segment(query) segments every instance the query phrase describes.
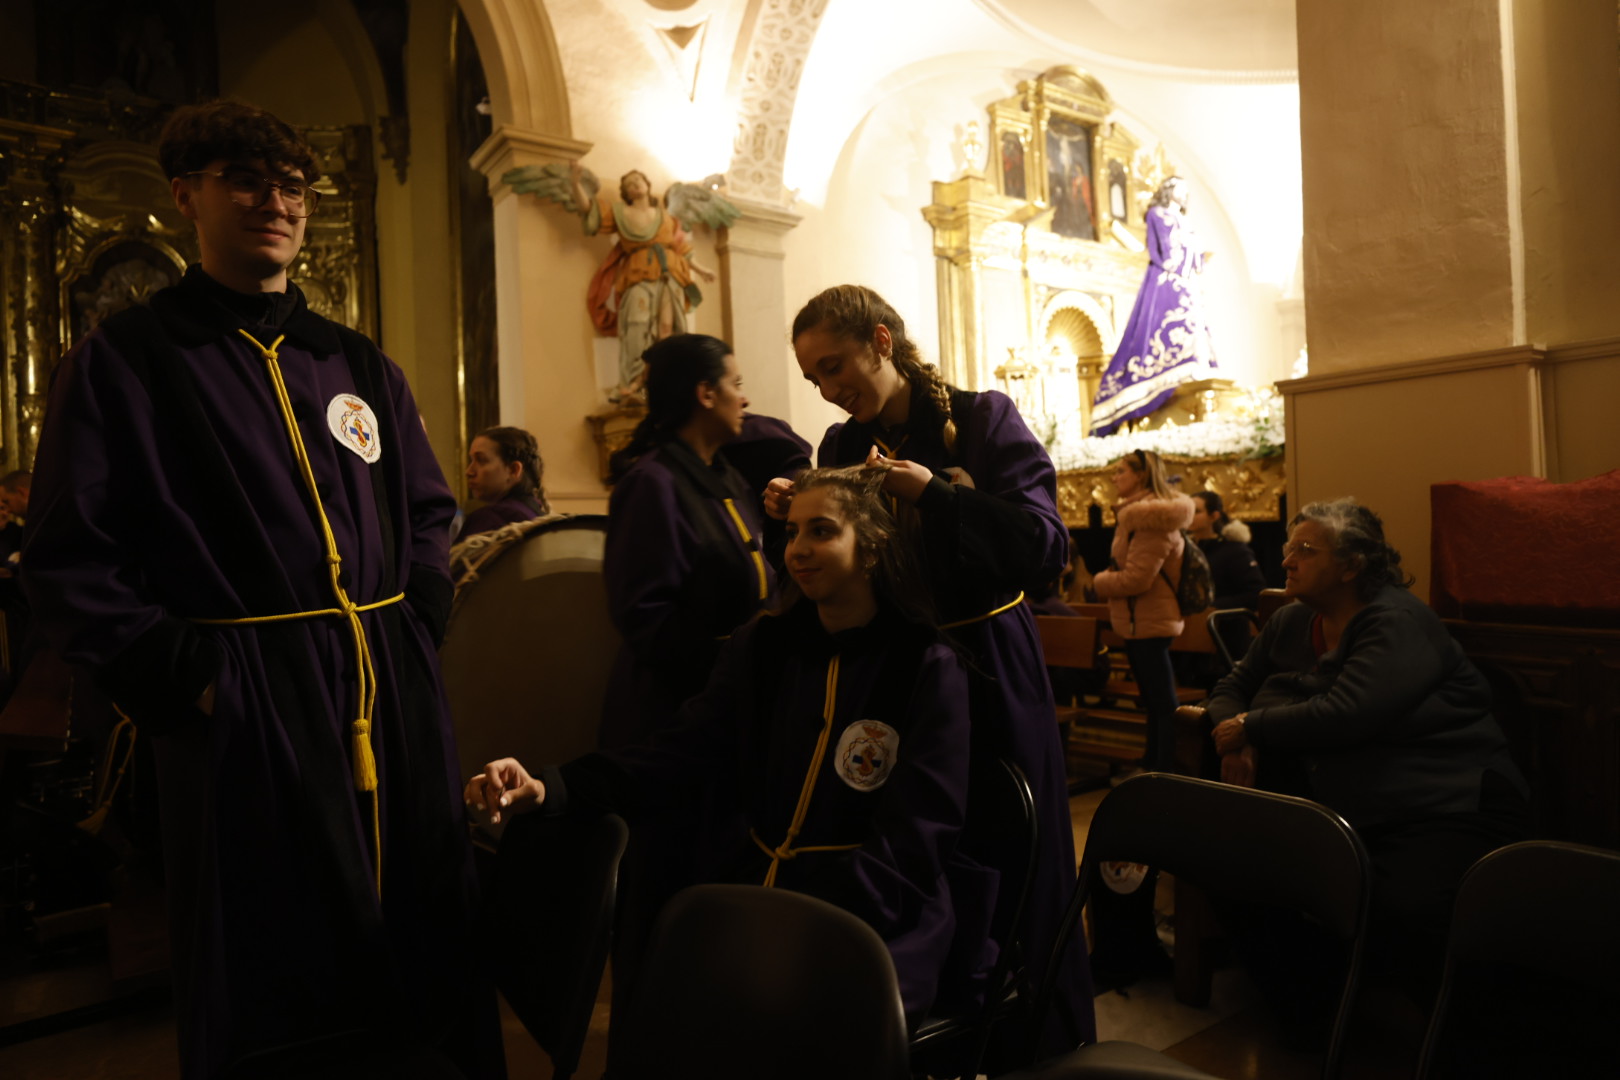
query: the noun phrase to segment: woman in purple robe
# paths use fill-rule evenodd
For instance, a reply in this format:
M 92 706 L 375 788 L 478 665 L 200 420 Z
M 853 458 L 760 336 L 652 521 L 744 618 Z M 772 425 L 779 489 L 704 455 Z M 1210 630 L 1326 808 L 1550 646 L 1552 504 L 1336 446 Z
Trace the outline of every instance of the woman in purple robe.
M 1169 177 L 1159 188 L 1146 215 L 1149 265 L 1118 348 L 1102 377 L 1092 410 L 1091 435 L 1108 435 L 1125 423 L 1149 415 L 1170 400 L 1176 386 L 1186 382 L 1213 377 L 1216 367 L 1215 355 L 1204 313 L 1198 277 L 1211 254 L 1198 250 L 1194 234 L 1185 219 L 1188 200 L 1187 183 L 1180 177 Z
M 612 461 L 614 477 L 603 568 L 612 618 L 623 639 L 604 707 L 600 744 L 607 750 L 641 741 L 672 719 L 682 703 L 704 687 L 725 638 L 756 612 L 769 606 L 775 576 L 763 554 L 759 498 L 721 453 L 743 430 L 747 401 L 731 346 L 708 335 L 680 334 L 662 340 L 645 352 L 648 414 Z
M 643 744 L 612 754 L 593 754 L 531 777 L 512 758 L 492 763 L 468 784 L 464 795 L 476 815 L 493 818 L 538 806 L 547 814 L 626 813 L 634 831 L 639 821 L 691 803 L 697 789 L 738 810 L 714 845 L 724 855 L 708 878 L 809 892 L 861 916 L 884 938 L 894 958 L 906 1012 L 913 1024 L 925 1015 L 940 989 L 956 937 L 976 931 L 956 918 L 958 908 L 983 909 L 990 899 L 957 897 L 954 888 L 983 886 L 983 876 L 958 877 L 953 864 L 967 799 L 969 750 L 966 671 L 936 630 L 908 548 L 896 541 L 897 526 L 880 493 L 881 475 L 851 470 L 816 470 L 803 477 L 788 520 L 786 561 L 792 580 L 779 615 L 753 620 L 732 635 L 705 690 L 685 706 L 676 722 Z
M 535 437 L 521 427 L 499 426 L 486 429 L 471 441 L 466 475 L 470 495 L 486 504 L 467 515 L 458 536 L 464 538 L 498 529 L 508 524 L 529 521 L 551 513 L 543 485 L 543 465 Z
M 874 291 L 860 286 L 837 286 L 814 297 L 793 321 L 793 343 L 801 370 L 827 400 L 851 414 L 850 422 L 830 426 L 817 454 L 821 467 L 867 464 L 885 470 L 885 490 L 892 498 L 915 507 L 920 519 L 920 546 L 929 588 L 943 625 L 961 643 L 971 661 L 972 750 L 980 762 L 1004 756 L 1019 764 L 1032 785 L 1038 807 L 1041 851 L 1022 935 L 1038 983 L 1063 910 L 1075 868 L 1064 759 L 1038 636 L 1023 595 L 1058 577 L 1066 564 L 1069 536 L 1055 508 L 1055 471 L 1049 457 L 1005 394 L 964 392 L 945 384 L 908 339 L 902 318 Z M 1044 1048 L 1063 1050 L 1094 1034 L 1089 978 L 1078 937 L 1074 955 L 1066 958 L 1058 1005 L 1069 1024 L 1066 1033 L 1053 1026 Z M 767 488 L 767 513 L 784 514 L 791 503 L 793 484 L 780 478 Z M 994 940 L 1004 944 L 1005 905 L 995 915 Z M 1009 883 L 1022 880 L 1012 867 L 991 866 Z

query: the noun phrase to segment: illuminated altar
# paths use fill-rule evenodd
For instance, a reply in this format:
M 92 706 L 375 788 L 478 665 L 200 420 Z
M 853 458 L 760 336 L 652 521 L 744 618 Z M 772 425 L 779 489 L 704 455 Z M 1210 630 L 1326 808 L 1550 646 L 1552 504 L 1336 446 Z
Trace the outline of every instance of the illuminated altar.
M 998 389 L 1010 395 L 1059 468 L 1059 508 L 1071 528 L 1089 525 L 1091 505 L 1100 506 L 1109 525 L 1114 492 L 1107 478 L 1107 464 L 1135 447 L 1162 451 L 1182 478 L 1182 491 L 1218 490 L 1238 519 L 1275 520 L 1284 486 L 1282 409 L 1271 387 L 1245 388 L 1220 377 L 1181 384 L 1170 402 L 1123 434 L 1095 440 L 1086 436 L 1100 378 L 1119 341 L 1148 264 L 1145 212 L 1159 183 L 1174 173 L 1161 145 L 1149 153 L 1138 136 L 1113 119 L 1114 103 L 1100 81 L 1076 68 L 1062 65 L 1018 86 L 1016 95 L 989 105 L 988 164 L 981 170 L 976 122 L 963 146 L 971 165 L 955 180 L 933 182 L 933 202 L 921 212 L 933 230 L 937 282 L 941 371 L 949 382 L 968 390 Z

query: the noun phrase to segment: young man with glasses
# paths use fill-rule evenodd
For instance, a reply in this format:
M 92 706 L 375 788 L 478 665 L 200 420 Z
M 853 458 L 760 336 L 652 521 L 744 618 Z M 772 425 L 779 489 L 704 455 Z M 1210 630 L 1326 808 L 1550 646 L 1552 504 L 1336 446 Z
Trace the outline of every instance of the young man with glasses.
M 174 286 L 107 320 L 67 354 L 55 374 L 38 454 L 25 586 L 51 644 L 93 676 L 149 743 L 156 758 L 183 1076 L 210 1077 L 258 1055 L 296 1045 L 415 1046 L 447 1053 L 468 1077 L 503 1075 L 493 998 L 473 971 L 471 937 L 475 895 L 452 736 L 435 651 L 450 606 L 446 540 L 455 508 L 401 371 L 365 337 L 315 314 L 288 275 L 319 202 L 317 160 L 299 134 L 274 116 L 245 104 L 219 103 L 179 109 L 161 135 L 160 154 L 177 208 L 196 225 L 202 259 Z

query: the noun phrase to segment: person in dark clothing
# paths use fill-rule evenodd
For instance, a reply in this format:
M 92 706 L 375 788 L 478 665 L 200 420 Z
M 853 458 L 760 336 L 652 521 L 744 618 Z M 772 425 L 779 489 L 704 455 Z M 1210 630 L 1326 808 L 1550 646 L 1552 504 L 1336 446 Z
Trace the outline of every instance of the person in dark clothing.
M 1205 555 L 1210 565 L 1214 591 L 1213 607 L 1217 609 L 1245 608 L 1251 610 L 1257 609 L 1259 592 L 1266 587 L 1266 579 L 1250 546 L 1251 532 L 1244 523 L 1232 519 L 1226 514 L 1222 497 L 1214 491 L 1197 491 L 1192 496 L 1196 504 L 1194 517 L 1188 532 Z
M 1373 957 L 1393 970 L 1421 1000 L 1433 991 L 1439 977 L 1452 900 L 1462 875 L 1479 857 L 1499 846 L 1526 838 L 1529 824 L 1526 786 L 1491 711 L 1491 689 L 1433 611 L 1410 593 L 1398 552 L 1386 543 L 1379 516 L 1348 499 L 1307 505 L 1293 518 L 1285 552 L 1286 592 L 1301 602 L 1275 612 L 1244 659 L 1216 687 L 1207 706 L 1224 781 L 1313 798 L 1343 815 L 1367 844 L 1373 875 L 1370 944 Z
M 548 814 L 625 813 L 634 831 L 707 790 L 740 811 L 714 846 L 725 854 L 708 878 L 792 889 L 836 903 L 867 921 L 891 948 L 908 1018 L 915 1024 L 941 991 L 949 956 L 983 956 L 985 927 L 958 919 L 958 910 L 985 910 L 989 896 L 963 897 L 962 888 L 984 891 L 995 883 L 956 865 L 955 848 L 966 810 L 969 759 L 967 675 L 954 651 L 935 630 L 922 587 L 880 491 L 882 478 L 860 469 L 818 470 L 802 475 L 787 524 L 789 585 L 779 614 L 754 619 L 732 635 L 706 688 L 646 742 L 614 753 L 589 755 L 532 777 L 512 758 L 490 763 L 464 790 L 474 814 L 493 821 L 535 807 Z
M 357 1032 L 380 1041 L 439 1047 L 467 1077 L 505 1076 L 493 990 L 474 962 L 476 893 L 453 738 L 435 653 L 449 609 L 448 525 L 456 509 L 402 372 L 365 337 L 315 314 L 288 275 L 318 202 L 316 155 L 292 128 L 259 108 L 227 102 L 178 109 L 163 131 L 159 153 L 178 210 L 196 225 L 202 260 L 176 285 L 104 321 L 65 357 L 54 374 L 37 457 L 37 487 L 22 564 L 24 585 L 45 638 L 69 661 L 83 666 L 154 748 L 183 1078 L 214 1078 L 255 1053 Z
M 607 750 L 639 742 L 671 721 L 685 700 L 704 688 L 725 637 L 772 601 L 776 578 L 762 551 L 760 497 L 720 452 L 742 432 L 746 405 L 741 375 L 728 343 L 706 335 L 678 334 L 660 341 L 646 352 L 648 412 L 625 447 L 612 458 L 614 479 L 603 568 L 612 618 L 623 638 L 604 708 L 601 744 Z
M 946 627 L 971 659 L 972 733 L 978 761 L 1010 756 L 1031 782 L 1038 809 L 1041 853 L 1026 914 L 1027 942 L 1052 941 L 1072 882 L 1073 854 L 1064 761 L 1035 623 L 1023 595 L 1063 572 L 1069 536 L 1056 507 L 1055 468 L 1009 398 L 996 391 L 973 393 L 951 388 L 921 356 L 898 313 L 871 289 L 847 284 L 826 290 L 811 299 L 795 318 L 791 334 L 800 368 L 827 401 L 849 413 L 849 420 L 829 427 L 818 450 L 819 467 L 864 465 L 884 472 L 884 490 L 896 503 L 914 507 L 920 520 L 920 550 L 931 593 Z M 1079 937 L 1059 976 L 1057 1002 L 1072 1030 L 1094 1037 L 1092 998 Z M 792 481 L 779 477 L 766 488 L 767 513 L 784 515 L 794 495 Z M 1031 964 L 1038 982 L 1047 959 L 1037 946 Z M 1013 866 L 991 868 L 1014 880 Z M 1043 1046 L 1062 1050 L 1063 1037 Z M 1048 1034 L 1065 1027 L 1053 1020 Z
M 507 524 L 529 521 L 551 513 L 543 484 L 543 464 L 535 437 L 520 427 L 500 426 L 486 429 L 471 441 L 466 475 L 470 495 L 486 504 L 466 516 L 459 534 L 463 538 L 498 529 Z

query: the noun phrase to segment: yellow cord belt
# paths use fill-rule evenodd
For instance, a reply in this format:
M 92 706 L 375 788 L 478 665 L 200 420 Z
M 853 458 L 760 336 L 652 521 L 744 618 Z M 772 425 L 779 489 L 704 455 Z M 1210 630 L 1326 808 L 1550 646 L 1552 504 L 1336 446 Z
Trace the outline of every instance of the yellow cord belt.
M 745 546 L 749 547 L 757 575 L 758 583 L 758 600 L 763 601 L 768 597 L 768 583 L 765 565 L 759 546 L 755 543 L 750 531 L 736 507 L 733 499 L 727 498 L 723 504 L 732 519 Z
M 377 682 L 370 646 L 360 613 L 400 602 L 404 594 L 361 606 L 352 601 L 340 581 L 341 561 L 334 534 L 319 494 L 313 468 L 299 429 L 281 371 L 276 350 L 286 336 L 278 336 L 267 348 L 244 329 L 237 331 L 258 350 L 265 362 L 291 448 L 321 528 L 335 606 L 311 611 L 227 619 L 194 619 L 198 624 L 239 626 L 328 617 L 343 618 L 348 624 L 355 654 L 357 718 L 351 724 L 352 770 L 355 790 L 369 795 L 370 822 L 376 887 L 380 898 L 382 889 L 382 860 L 377 772 L 370 736 L 376 701 Z
M 829 740 L 835 714 L 837 681 L 839 669 L 839 657 L 835 655 L 829 662 L 823 714 L 823 724 L 793 817 L 782 843 L 773 849 L 766 844 L 755 831 L 750 830 L 750 836 L 759 848 L 772 858 L 763 882 L 764 887 L 774 887 L 781 862 L 793 859 L 800 853 L 848 850 L 856 849 L 860 844 L 824 845 L 795 847 L 793 843 L 803 828 Z
M 1016 607 L 1024 601 L 1025 593 L 1021 590 L 1016 598 L 986 613 L 965 619 L 943 624 L 938 628 L 942 630 L 954 628 L 988 620 Z

